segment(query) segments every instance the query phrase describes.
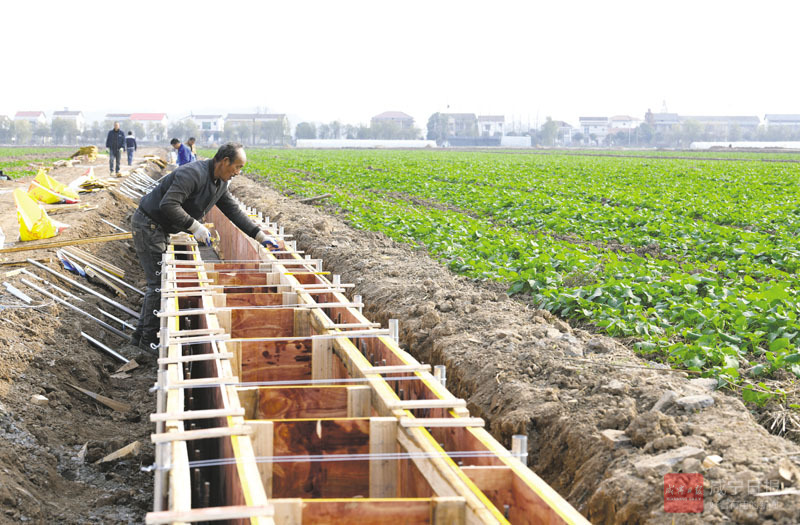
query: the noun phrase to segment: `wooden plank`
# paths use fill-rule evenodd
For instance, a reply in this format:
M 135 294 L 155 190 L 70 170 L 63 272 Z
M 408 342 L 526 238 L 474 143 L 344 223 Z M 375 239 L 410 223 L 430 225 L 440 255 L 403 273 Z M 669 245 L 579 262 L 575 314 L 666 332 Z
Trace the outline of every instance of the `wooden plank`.
M 432 503 L 430 498 L 410 498 L 376 499 L 365 498 L 349 499 L 323 499 L 319 500 L 309 499 L 301 500 L 302 510 L 302 525 L 427 525 L 431 524 Z M 276 523 L 285 523 L 277 519 L 277 509 L 286 501 L 299 501 L 297 500 L 274 499 L 270 501 L 276 508 Z
M 331 379 L 333 376 L 333 363 L 332 340 L 328 339 L 319 340 L 319 339 L 312 340 L 312 360 L 311 364 L 312 374 L 312 379 L 316 380 Z
M 249 421 L 248 424 L 254 430 L 251 438 L 254 453 L 256 458 L 261 457 L 272 457 L 274 453 L 274 425 L 272 421 Z M 261 477 L 265 492 L 268 498 L 272 498 L 273 476 L 273 462 L 262 461 L 258 463 L 258 471 Z
M 233 506 L 200 508 L 182 511 L 171 511 L 151 512 L 146 514 L 146 525 L 155 525 L 170 524 L 179 522 L 192 523 L 210 521 L 216 521 L 262 517 L 273 517 L 273 508 L 270 504 L 263 506 Z
M 252 429 L 247 426 L 240 426 L 238 427 L 220 427 L 196 430 L 170 432 L 159 434 L 151 434 L 151 441 L 157 444 L 178 441 L 188 441 L 232 436 L 239 435 L 251 435 Z
M 464 525 L 466 522 L 466 503 L 464 497 L 433 497 L 434 503 L 432 525 Z
M 347 386 L 347 417 L 371 417 L 371 401 L 372 389 L 368 386 Z
M 282 419 L 315 418 L 366 417 L 362 415 L 356 416 L 350 415 L 348 409 L 348 386 L 331 386 L 309 387 L 302 386 L 300 387 L 260 387 L 258 393 L 258 408 L 256 414 L 256 419 Z M 369 387 L 361 387 L 367 389 L 369 396 Z
M 460 468 L 483 492 L 492 491 L 501 491 L 510 492 L 512 488 L 513 473 L 510 467 L 506 466 L 464 466 Z
M 283 499 L 274 499 L 270 501 L 274 508 L 274 519 L 276 524 L 283 525 L 303 525 L 303 500 L 299 498 L 285 498 Z
M 245 412 L 243 408 L 235 409 L 214 409 L 192 410 L 175 413 L 152 413 L 150 416 L 150 422 L 167 421 L 181 421 L 201 419 L 206 419 L 233 416 L 244 416 Z
M 369 374 L 376 373 L 380 374 L 399 373 L 428 372 L 430 372 L 431 368 L 430 364 L 413 364 L 409 365 L 400 365 L 378 366 L 374 366 L 366 370 L 365 373 Z
M 0 253 L 10 253 L 34 250 L 41 250 L 86 244 L 107 242 L 117 240 L 125 240 L 133 238 L 131 233 L 118 233 L 93 237 L 89 237 L 74 239 L 67 239 L 56 241 L 45 242 L 31 241 L 26 241 L 23 243 L 19 243 L 0 249 Z M 36 244 L 28 244 L 33 242 Z
M 362 461 L 286 462 L 273 464 L 273 497 L 292 497 L 319 498 L 369 496 L 369 460 Z M 369 454 L 369 430 L 370 424 L 368 419 L 317 419 L 294 421 L 274 421 L 274 456 L 334 455 L 339 454 Z
M 183 355 L 175 357 L 159 358 L 157 362 L 161 365 L 205 361 L 209 361 L 219 359 L 232 359 L 235 355 L 230 352 L 219 353 L 213 352 L 214 353 L 209 353 L 190 355 Z
M 245 410 L 244 418 L 248 420 L 257 419 L 258 409 L 259 392 L 257 387 L 246 387 L 244 388 L 237 388 L 236 390 L 240 403 Z
M 398 460 L 380 459 L 371 459 L 369 466 L 369 498 L 392 498 L 398 496 Z M 396 453 L 398 449 L 397 438 L 397 419 L 392 417 L 374 417 L 370 419 L 369 434 L 369 451 L 371 455 Z
M 413 427 L 423 427 L 427 428 L 442 427 L 482 427 L 486 424 L 482 418 L 465 417 L 453 418 L 423 418 L 401 417 L 399 421 L 401 426 L 406 428 Z
M 443 408 L 447 408 L 466 407 L 466 401 L 462 399 L 418 399 L 414 400 L 397 400 L 389 402 L 389 409 L 413 410 L 418 409 Z
M 244 293 L 236 292 L 234 293 L 226 293 L 227 306 L 234 307 L 257 306 L 274 306 L 283 304 L 282 299 L 282 294 L 276 293 Z

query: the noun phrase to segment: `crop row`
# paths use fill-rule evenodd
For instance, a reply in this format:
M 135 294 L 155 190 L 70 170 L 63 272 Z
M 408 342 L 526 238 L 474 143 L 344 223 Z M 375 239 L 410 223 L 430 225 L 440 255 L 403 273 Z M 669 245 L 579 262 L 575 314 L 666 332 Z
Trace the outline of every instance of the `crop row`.
M 742 371 L 757 377 L 785 367 L 800 375 L 800 357 L 795 348 L 800 326 L 797 316 L 796 244 L 786 229 L 769 233 L 722 225 L 671 209 L 671 195 L 692 203 L 703 216 L 733 212 L 723 209 L 733 198 L 742 200 L 741 212 L 755 216 L 753 200 L 762 196 L 762 186 L 770 182 L 787 199 L 793 188 L 792 173 L 773 174 L 752 163 L 700 163 L 674 160 L 541 158 L 537 156 L 406 152 L 283 152 L 263 154 L 251 152 L 249 168 L 266 177 L 277 189 L 302 195 L 334 193 L 333 201 L 347 212 L 354 226 L 380 231 L 400 241 L 419 243 L 455 271 L 476 278 L 508 282 L 512 292 L 530 293 L 541 306 L 563 316 L 590 322 L 612 335 L 636 336 L 642 352 L 662 352 L 672 361 L 688 368 L 707 370 L 726 382 L 739 382 Z M 655 258 L 608 247 L 610 241 L 638 246 L 656 242 L 662 255 Z M 791 205 L 776 208 L 784 218 L 794 212 Z M 710 187 L 707 180 L 723 177 L 730 182 Z M 642 202 L 637 210 L 629 202 Z M 751 400 L 759 394 L 749 391 Z

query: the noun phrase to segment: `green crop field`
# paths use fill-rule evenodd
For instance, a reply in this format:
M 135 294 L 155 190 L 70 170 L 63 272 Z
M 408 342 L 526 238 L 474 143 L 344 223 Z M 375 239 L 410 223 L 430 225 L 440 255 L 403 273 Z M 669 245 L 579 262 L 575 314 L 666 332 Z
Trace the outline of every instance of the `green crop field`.
M 745 401 L 760 402 L 785 394 L 770 379 L 789 372 L 800 377 L 798 302 L 800 255 L 800 164 L 734 161 L 596 157 L 549 154 L 419 151 L 249 151 L 246 171 L 260 175 L 279 191 L 303 197 L 326 193 L 354 227 L 382 232 L 398 241 L 425 246 L 431 254 L 458 274 L 506 283 L 511 293 L 530 294 L 541 307 L 581 325 L 589 324 L 613 336 L 628 338 L 641 353 L 718 378 L 721 384 L 742 389 Z
M 17 178 L 36 174 L 37 170 L 29 165 L 33 163 L 44 163 L 48 165 L 54 161 L 67 158 L 77 149 L 75 148 L 22 147 L 2 147 L 0 150 L 0 170 L 13 178 Z

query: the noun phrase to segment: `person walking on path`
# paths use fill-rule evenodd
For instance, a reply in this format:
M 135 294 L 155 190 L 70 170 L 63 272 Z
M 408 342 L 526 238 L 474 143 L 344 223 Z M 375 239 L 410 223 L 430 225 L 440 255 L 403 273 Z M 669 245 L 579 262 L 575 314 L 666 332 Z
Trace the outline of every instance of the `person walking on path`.
M 177 151 L 177 164 L 179 167 L 192 162 L 192 158 L 191 151 L 187 146 L 181 143 L 179 139 L 173 138 L 170 142 L 171 146 Z
M 227 143 L 220 147 L 212 159 L 193 162 L 179 167 L 162 178 L 156 187 L 141 199 L 137 210 L 131 218 L 131 228 L 135 250 L 145 275 L 147 284 L 137 328 L 133 331 L 131 345 L 155 354 L 152 344 L 157 342 L 160 320 L 153 312 L 160 310 L 160 291 L 161 281 L 159 266 L 167 246 L 168 235 L 180 232 L 191 232 L 199 243 L 211 245 L 211 234 L 201 221 L 214 205 L 241 230 L 265 247 L 272 249 L 284 249 L 283 241 L 271 238 L 243 212 L 228 191 L 231 178 L 239 174 L 246 161 L 244 147 L 237 143 Z
M 190 149 L 191 155 L 191 162 L 193 162 L 197 160 L 196 150 L 195 145 L 196 140 L 195 137 L 190 137 L 186 142 L 186 146 Z
M 135 137 L 133 135 L 132 131 L 129 131 L 127 136 L 125 140 L 125 144 L 127 155 L 128 165 L 131 167 L 134 153 L 137 149 L 137 145 Z
M 109 151 L 109 169 L 110 173 L 120 174 L 121 151 L 125 146 L 125 137 L 123 131 L 120 129 L 119 122 L 114 122 L 113 129 L 108 132 L 106 143 L 106 147 Z M 114 164 L 116 161 L 116 171 L 114 168 Z

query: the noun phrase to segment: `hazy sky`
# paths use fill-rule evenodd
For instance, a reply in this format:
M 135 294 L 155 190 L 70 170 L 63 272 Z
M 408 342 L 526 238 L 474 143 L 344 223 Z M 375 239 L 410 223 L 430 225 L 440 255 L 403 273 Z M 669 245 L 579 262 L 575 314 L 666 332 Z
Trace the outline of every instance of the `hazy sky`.
M 660 110 L 665 100 L 669 111 L 686 115 L 800 113 L 800 65 L 797 60 L 799 1 L 596 1 L 415 1 L 203 1 L 47 2 L 29 0 L 0 3 L 1 41 L 0 115 L 29 110 L 81 109 L 93 119 L 107 112 L 167 112 L 172 119 L 190 113 L 264 110 L 289 114 L 294 126 L 299 120 L 367 122 L 372 115 L 391 109 L 411 114 L 422 128 L 433 111 L 498 114 L 533 125 L 547 116 L 576 123 L 578 115 L 603 116 L 627 114 L 641 118 L 646 109 Z

